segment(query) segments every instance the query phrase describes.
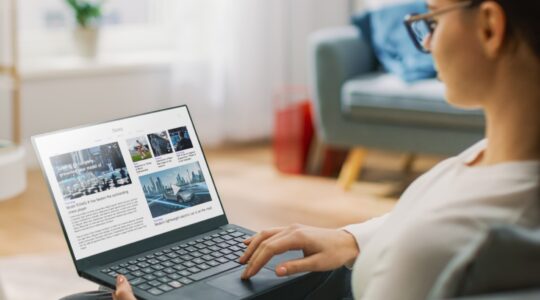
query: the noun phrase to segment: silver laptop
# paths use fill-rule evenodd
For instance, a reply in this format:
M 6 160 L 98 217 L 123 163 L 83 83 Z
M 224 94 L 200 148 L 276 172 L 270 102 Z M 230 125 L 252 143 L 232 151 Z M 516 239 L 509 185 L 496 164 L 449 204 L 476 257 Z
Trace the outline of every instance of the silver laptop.
M 124 274 L 132 284 L 135 295 L 141 299 L 250 299 L 265 295 L 302 279 L 306 274 L 277 278 L 273 269 L 281 261 L 302 257 L 299 251 L 288 252 L 272 259 L 259 274 L 248 281 L 241 281 L 240 276 L 244 267 L 237 262 L 246 247 L 242 241 L 254 233 L 250 230 L 229 223 L 214 183 L 187 107 L 180 106 L 113 121 L 34 136 L 32 141 L 48 184 L 61 225 L 79 276 L 114 289 L 116 274 Z

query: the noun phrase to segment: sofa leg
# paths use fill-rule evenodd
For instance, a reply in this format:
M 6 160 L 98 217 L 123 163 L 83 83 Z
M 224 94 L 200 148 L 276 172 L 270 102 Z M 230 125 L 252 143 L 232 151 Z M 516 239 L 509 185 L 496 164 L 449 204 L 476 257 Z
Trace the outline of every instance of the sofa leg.
M 406 174 L 408 174 L 412 173 L 414 165 L 414 163 L 417 157 L 417 155 L 413 153 L 410 153 L 406 155 L 402 166 L 402 171 Z
M 349 190 L 352 185 L 356 180 L 358 178 L 367 153 L 367 149 L 357 147 L 350 150 L 344 163 L 341 169 L 338 180 L 339 185 L 345 190 Z

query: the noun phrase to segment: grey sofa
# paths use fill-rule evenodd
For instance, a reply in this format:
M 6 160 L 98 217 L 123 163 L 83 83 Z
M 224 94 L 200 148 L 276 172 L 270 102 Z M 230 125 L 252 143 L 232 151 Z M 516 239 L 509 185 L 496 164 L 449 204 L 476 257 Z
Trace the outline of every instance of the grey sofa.
M 525 300 L 540 299 L 540 230 L 536 228 L 526 228 L 515 225 L 498 225 L 491 228 L 474 240 L 457 254 L 449 263 L 438 278 L 429 296 L 430 300 L 455 298 L 462 300 Z
M 411 153 L 424 153 L 448 155 L 454 155 L 482 138 L 484 133 L 484 119 L 482 111 L 467 111 L 453 108 L 444 101 L 444 85 L 436 79 L 425 80 L 408 85 L 395 76 L 382 71 L 369 44 L 361 38 L 362 33 L 354 26 L 326 29 L 313 34 L 310 39 L 309 52 L 310 82 L 314 107 L 317 133 L 324 144 L 340 148 L 353 148 L 357 147 L 374 148 Z

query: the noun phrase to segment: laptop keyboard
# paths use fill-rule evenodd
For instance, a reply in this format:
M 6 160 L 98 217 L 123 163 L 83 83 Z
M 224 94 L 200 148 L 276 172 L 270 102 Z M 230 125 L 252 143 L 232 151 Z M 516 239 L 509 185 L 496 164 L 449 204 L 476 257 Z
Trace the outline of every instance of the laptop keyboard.
M 198 281 L 233 268 L 239 266 L 238 259 L 243 253 L 246 247 L 242 242 L 250 236 L 233 229 L 228 229 L 185 243 L 180 244 L 146 255 L 134 258 L 126 262 L 111 266 L 100 271 L 112 277 L 122 274 L 127 278 L 132 286 L 143 290 L 153 295 L 159 295 Z

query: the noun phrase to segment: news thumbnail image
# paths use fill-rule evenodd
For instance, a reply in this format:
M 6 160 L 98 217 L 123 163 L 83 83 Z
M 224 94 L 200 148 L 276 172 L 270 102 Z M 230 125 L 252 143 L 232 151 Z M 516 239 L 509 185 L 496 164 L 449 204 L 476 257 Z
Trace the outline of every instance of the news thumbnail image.
M 152 151 L 153 152 L 155 157 L 158 157 L 162 155 L 168 154 L 173 152 L 171 144 L 168 136 L 166 131 L 161 131 L 163 132 L 148 134 L 148 139 L 150 143 Z
M 187 128 L 185 126 L 178 128 L 169 130 L 169 136 L 170 136 L 173 147 L 176 152 L 184 150 L 193 148 L 193 145 L 188 132 Z
M 124 186 L 132 183 L 130 176 L 127 170 L 126 165 L 118 144 L 116 142 L 52 157 L 51 161 L 54 172 L 65 200 L 70 200 L 79 198 L 88 195 L 94 194 Z
M 147 139 L 146 136 L 140 136 L 140 137 L 129 139 L 126 141 L 127 143 L 130 155 L 133 162 L 141 161 L 147 159 L 152 158 L 152 155 L 150 151 L 150 147 Z
M 141 182 L 147 203 L 154 218 L 211 201 L 211 197 L 201 169 L 199 163 L 197 162 L 169 169 L 140 177 Z

